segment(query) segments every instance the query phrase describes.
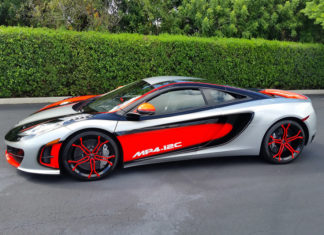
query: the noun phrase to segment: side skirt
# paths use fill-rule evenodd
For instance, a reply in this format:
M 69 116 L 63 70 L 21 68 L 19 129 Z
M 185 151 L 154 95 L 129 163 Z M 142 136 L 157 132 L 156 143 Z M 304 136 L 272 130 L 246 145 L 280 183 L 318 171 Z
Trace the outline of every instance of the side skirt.
M 139 161 L 125 162 L 123 166 L 125 168 L 140 166 L 145 165 L 157 164 L 162 163 L 173 162 L 189 160 L 203 159 L 212 158 L 224 157 L 245 156 L 245 155 L 235 155 L 236 154 L 231 155 L 225 154 L 227 155 L 215 155 L 215 153 L 201 154 L 200 154 L 195 151 L 185 154 L 174 154 L 176 153 L 171 154 L 158 156 L 154 158 L 144 159 L 141 161 Z M 252 155 L 248 154 L 246 156 L 250 156 Z M 259 155 L 254 155 L 257 156 Z

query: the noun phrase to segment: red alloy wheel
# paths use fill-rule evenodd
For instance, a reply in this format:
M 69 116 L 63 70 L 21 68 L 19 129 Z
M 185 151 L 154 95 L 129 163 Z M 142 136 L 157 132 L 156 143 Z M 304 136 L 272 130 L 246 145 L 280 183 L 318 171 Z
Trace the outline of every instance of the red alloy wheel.
M 305 134 L 303 129 L 300 124 L 295 121 L 291 120 L 287 120 L 276 123 L 272 128 L 271 126 L 264 139 L 262 152 L 262 156 L 271 162 L 276 163 L 287 163 L 297 158 L 300 154 L 304 146 L 305 142 Z
M 65 170 L 71 175 L 79 179 L 86 180 L 95 180 L 100 179 L 104 177 L 114 170 L 118 162 L 119 155 L 117 146 L 114 140 L 109 136 L 105 134 L 99 132 L 93 131 L 88 131 L 80 134 L 72 138 L 66 145 L 63 153 L 62 162 Z

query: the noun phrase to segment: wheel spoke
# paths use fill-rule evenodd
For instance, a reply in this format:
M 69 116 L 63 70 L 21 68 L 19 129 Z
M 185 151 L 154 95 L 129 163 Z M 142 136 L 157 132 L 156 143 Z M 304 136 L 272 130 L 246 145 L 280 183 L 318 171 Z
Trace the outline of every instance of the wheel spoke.
M 284 149 L 284 144 L 282 144 L 281 143 L 280 148 L 277 154 L 276 154 L 272 157 L 275 158 L 278 156 L 278 160 L 280 161 L 281 159 L 281 155 Z
M 287 126 L 285 129 L 284 125 L 281 125 L 281 126 L 284 131 L 282 138 L 282 139 L 286 139 L 287 138 L 288 130 L 289 126 L 290 128 L 290 124 L 289 122 Z
M 271 134 L 270 138 L 272 138 L 272 141 L 267 144 L 270 145 L 274 143 L 282 144 L 281 143 L 283 142 L 281 141 L 283 140 L 279 139 L 274 138 Z
M 109 162 L 109 159 L 116 157 L 113 155 L 109 157 L 107 157 L 96 155 L 94 159 L 99 161 L 103 161 L 108 162 L 108 163 L 111 167 L 113 164 L 110 160 Z
M 80 148 L 87 156 L 89 154 L 82 146 L 74 144 L 71 145 L 74 147 Z
M 90 162 L 90 166 L 91 170 L 88 176 L 88 178 L 90 178 L 93 172 L 93 163 L 91 158 Z
M 82 148 L 84 148 L 84 149 L 87 153 L 88 154 L 92 153 L 91 152 L 90 150 L 83 145 L 82 140 L 82 136 L 80 139 L 80 146 L 81 144 Z
M 109 142 L 107 139 L 105 142 L 101 143 L 97 149 L 95 149 L 97 150 L 92 152 L 93 154 L 97 154 L 99 150 L 100 150 L 103 145 Z
M 97 172 L 95 166 L 95 161 L 96 160 L 92 159 L 93 164 L 93 168 L 94 172 L 97 176 L 97 177 L 101 177 L 100 176 Z
M 285 141 L 289 142 L 293 141 L 297 139 L 302 139 L 305 137 L 301 136 L 300 137 L 301 130 L 299 130 L 299 132 L 294 136 L 287 138 L 287 140 Z
M 286 143 L 285 146 L 291 153 L 292 154 L 292 158 L 294 158 L 294 153 L 299 153 L 299 151 L 293 149 L 293 148 L 290 144 Z
M 100 176 L 97 172 L 95 168 L 95 160 L 94 159 L 90 159 L 90 166 L 91 170 L 88 176 L 88 178 L 91 178 L 91 176 L 94 172 L 98 177 Z
M 74 166 L 72 170 L 75 171 L 78 166 L 89 161 L 89 159 L 91 158 L 87 157 L 88 158 L 83 161 L 78 163 Z
M 68 160 L 68 163 L 77 163 L 82 161 L 86 159 L 87 158 L 89 158 L 89 156 L 86 156 L 78 160 Z
M 115 158 L 115 155 L 112 155 L 108 157 L 99 155 L 95 155 L 95 157 L 104 158 L 102 159 L 108 160 L 112 158 Z

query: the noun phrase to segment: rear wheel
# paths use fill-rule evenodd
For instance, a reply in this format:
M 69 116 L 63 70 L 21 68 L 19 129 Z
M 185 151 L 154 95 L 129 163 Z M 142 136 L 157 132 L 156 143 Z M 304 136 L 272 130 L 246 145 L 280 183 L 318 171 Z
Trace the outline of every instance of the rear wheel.
M 96 131 L 88 131 L 79 134 L 73 137 L 65 146 L 62 156 L 62 164 L 65 170 L 72 176 L 79 179 L 86 180 L 95 180 L 100 179 L 106 176 L 112 172 L 115 168 L 119 160 L 119 153 L 117 145 L 115 141 L 109 136 L 103 133 Z
M 295 121 L 291 120 L 285 120 L 277 123 L 272 126 L 267 132 L 263 140 L 261 151 L 261 155 L 267 160 L 273 163 L 287 163 L 292 161 L 297 158 L 300 154 L 304 146 L 305 142 L 305 134 L 303 129 L 300 124 Z

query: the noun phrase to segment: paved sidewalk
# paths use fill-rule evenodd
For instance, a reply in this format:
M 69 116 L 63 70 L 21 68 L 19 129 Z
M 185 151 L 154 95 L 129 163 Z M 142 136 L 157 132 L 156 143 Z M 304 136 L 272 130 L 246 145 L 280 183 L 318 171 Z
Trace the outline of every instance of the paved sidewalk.
M 60 97 L 33 97 L 13 98 L 0 98 L 0 105 L 3 104 L 20 104 L 39 103 L 51 103 L 55 102 L 68 98 L 67 96 L 64 96 Z M 324 89 L 316 89 L 312 90 L 289 90 L 300 94 L 309 95 L 324 95 Z

